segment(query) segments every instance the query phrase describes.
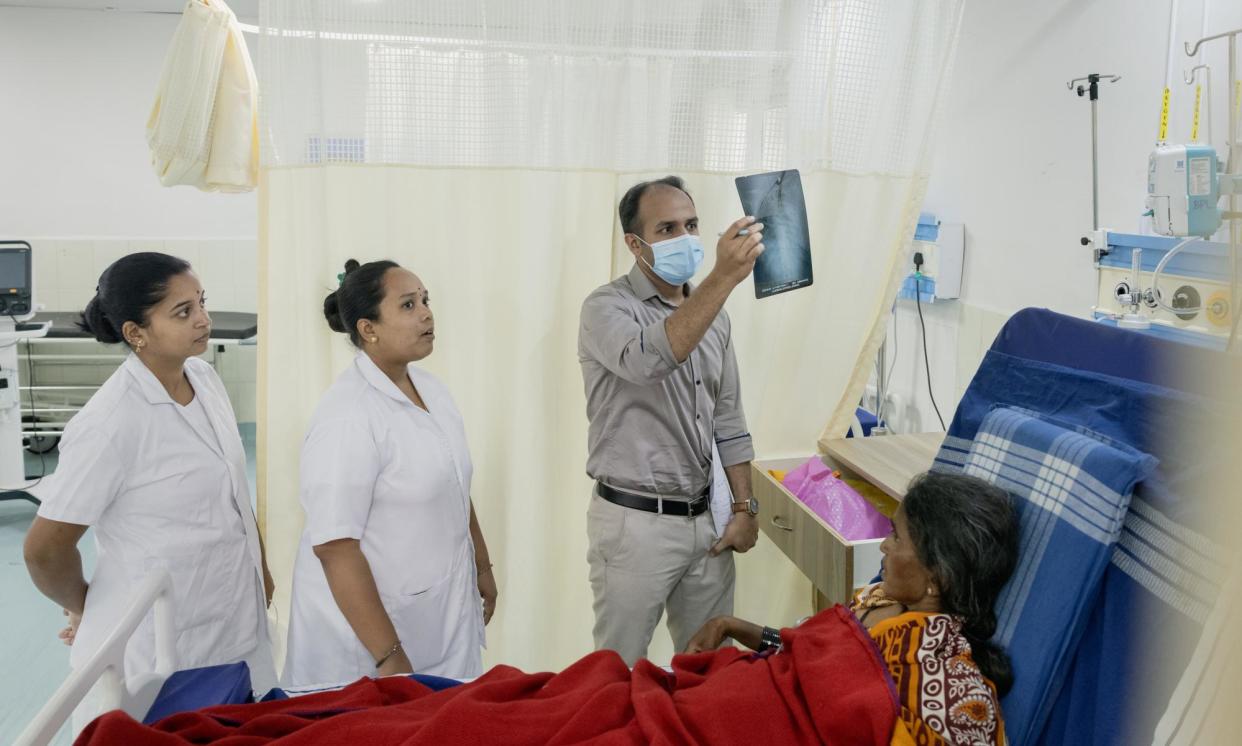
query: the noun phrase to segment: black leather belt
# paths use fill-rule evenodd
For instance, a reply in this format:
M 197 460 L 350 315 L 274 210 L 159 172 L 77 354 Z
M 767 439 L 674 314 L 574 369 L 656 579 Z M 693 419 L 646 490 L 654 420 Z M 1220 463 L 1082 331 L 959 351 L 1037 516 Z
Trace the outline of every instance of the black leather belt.
M 596 486 L 598 495 L 609 502 L 625 507 L 660 514 L 680 516 L 698 516 L 710 507 L 710 497 L 708 491 L 691 500 L 662 499 L 643 496 L 617 490 L 597 480 Z

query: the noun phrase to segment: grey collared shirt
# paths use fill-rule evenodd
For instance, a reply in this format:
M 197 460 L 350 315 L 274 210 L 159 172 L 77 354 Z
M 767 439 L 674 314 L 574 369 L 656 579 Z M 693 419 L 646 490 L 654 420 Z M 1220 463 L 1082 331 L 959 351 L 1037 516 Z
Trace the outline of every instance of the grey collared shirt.
M 589 425 L 587 474 L 612 486 L 672 495 L 698 495 L 711 483 L 712 441 L 716 441 L 724 467 L 753 460 L 753 447 L 743 412 L 737 364 L 731 340 L 731 323 L 723 309 L 684 363 L 677 364 L 663 323 L 677 308 L 666 302 L 636 264 L 628 274 L 598 289 L 585 300 L 581 311 L 578 351 L 585 387 Z

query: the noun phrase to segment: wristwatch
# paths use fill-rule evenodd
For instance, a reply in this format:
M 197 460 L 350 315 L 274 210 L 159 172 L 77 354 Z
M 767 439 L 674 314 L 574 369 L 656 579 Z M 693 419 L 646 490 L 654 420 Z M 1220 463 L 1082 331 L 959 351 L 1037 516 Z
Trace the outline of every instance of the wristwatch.
M 753 496 L 746 500 L 732 502 L 732 513 L 746 512 L 751 516 L 757 516 L 759 509 L 759 504 L 756 498 Z

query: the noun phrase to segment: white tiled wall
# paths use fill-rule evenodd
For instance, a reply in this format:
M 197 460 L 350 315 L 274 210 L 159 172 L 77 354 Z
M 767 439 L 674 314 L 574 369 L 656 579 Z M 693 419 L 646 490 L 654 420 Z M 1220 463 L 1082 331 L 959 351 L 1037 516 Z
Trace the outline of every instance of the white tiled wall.
M 239 422 L 256 422 L 257 402 L 257 346 L 226 345 L 223 352 L 216 353 L 216 369 L 225 384 L 237 418 Z
M 958 345 L 957 390 L 954 403 L 961 398 L 988 350 L 1011 314 L 970 305 L 962 305 L 962 325 L 959 330 Z
M 94 294 L 99 276 L 107 266 L 122 256 L 140 251 L 157 251 L 178 256 L 190 262 L 206 290 L 209 310 L 255 312 L 257 301 L 256 244 L 253 239 L 213 240 L 182 239 L 150 240 L 49 238 L 29 240 L 33 249 L 35 272 L 35 301 L 49 311 L 80 311 Z M 217 370 L 226 386 L 239 422 L 254 422 L 256 417 L 256 347 L 231 343 L 208 352 L 205 358 L 215 360 Z M 35 371 L 37 383 L 47 385 L 85 385 L 102 383 L 115 369 L 116 362 L 102 358 L 100 364 L 77 362 L 71 364 L 39 363 Z M 124 349 L 87 342 L 40 342 L 35 348 L 35 354 L 95 354 L 112 357 L 124 353 Z
M 928 392 L 927 369 L 931 371 L 931 387 L 941 414 L 948 425 L 957 406 L 985 353 L 1010 315 L 957 301 L 923 304 L 923 325 L 926 329 L 927 357 L 925 362 L 918 311 L 913 302 L 901 301 L 890 319 L 886 363 L 891 372 L 889 389 L 901 403 L 886 417 L 896 432 L 928 432 L 938 430 L 939 424 Z
M 51 311 L 79 311 L 94 294 L 98 279 L 106 267 L 123 255 L 145 251 L 156 251 L 175 255 L 190 262 L 207 292 L 210 309 L 229 311 L 254 312 L 257 305 L 256 243 L 253 239 L 218 240 L 173 239 L 165 240 L 74 239 L 32 239 L 35 267 L 35 300 Z

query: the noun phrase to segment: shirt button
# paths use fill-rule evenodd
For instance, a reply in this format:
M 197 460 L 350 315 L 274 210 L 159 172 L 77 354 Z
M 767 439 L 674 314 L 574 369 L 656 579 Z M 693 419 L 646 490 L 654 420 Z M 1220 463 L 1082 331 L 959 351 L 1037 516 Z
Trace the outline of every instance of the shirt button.
M 701 420 L 701 415 L 696 415 L 696 420 Z
M 701 380 L 696 380 L 696 385 L 701 385 Z

